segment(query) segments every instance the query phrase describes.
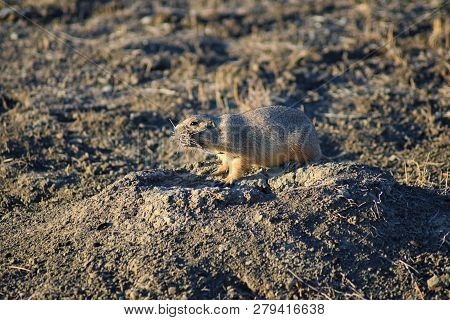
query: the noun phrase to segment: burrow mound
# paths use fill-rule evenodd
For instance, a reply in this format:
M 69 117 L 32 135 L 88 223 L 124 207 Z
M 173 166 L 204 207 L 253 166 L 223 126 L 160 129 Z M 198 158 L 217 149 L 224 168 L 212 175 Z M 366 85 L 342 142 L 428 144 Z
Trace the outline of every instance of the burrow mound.
M 41 281 L 31 297 L 126 298 L 410 298 L 444 298 L 448 288 L 448 275 L 442 272 L 448 264 L 448 245 L 442 239 L 449 230 L 446 199 L 422 190 L 398 185 L 391 175 L 378 169 L 351 163 L 327 163 L 301 167 L 289 172 L 272 170 L 247 177 L 233 187 L 225 187 L 212 178 L 198 174 L 199 170 L 153 170 L 129 174 L 95 196 L 69 208 L 60 208 L 33 241 L 40 244 L 46 238 L 47 253 L 34 262 L 45 266 L 46 276 L 38 275 L 32 281 Z M 435 204 L 432 210 L 425 204 L 431 201 Z

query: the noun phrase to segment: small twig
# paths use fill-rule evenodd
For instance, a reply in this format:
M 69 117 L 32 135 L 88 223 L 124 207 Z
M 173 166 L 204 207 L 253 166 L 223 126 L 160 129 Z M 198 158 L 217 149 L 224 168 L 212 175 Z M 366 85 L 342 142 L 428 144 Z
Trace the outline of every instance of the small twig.
M 144 91 L 147 92 L 155 92 L 167 95 L 171 95 L 172 96 L 177 95 L 177 93 L 176 91 L 164 88 L 145 88 Z
M 17 266 L 7 266 L 10 268 L 24 271 L 29 272 L 31 272 L 31 270 L 23 267 Z
M 441 244 L 440 244 L 439 248 L 441 248 L 443 244 L 447 241 L 446 238 L 448 236 L 449 232 L 447 232 L 443 237 L 441 240 Z
M 377 202 L 374 199 L 373 202 L 375 206 L 376 212 L 373 210 L 372 211 L 374 214 L 376 219 L 379 219 L 381 216 L 379 211 Z
M 418 270 L 413 267 L 405 262 L 399 259 L 397 261 L 401 263 L 408 269 L 410 268 L 417 273 L 419 273 Z
M 356 119 L 363 118 L 367 117 L 367 115 L 359 114 L 351 114 L 345 115 L 347 114 L 328 113 L 321 113 L 321 115 L 328 118 L 347 119 Z
M 347 281 L 349 284 L 354 293 L 352 294 L 355 296 L 363 300 L 365 300 L 363 291 L 358 290 L 358 289 L 354 283 L 349 279 L 347 278 L 345 274 L 341 273 L 345 281 Z
M 413 274 L 410 269 L 411 269 L 417 273 L 419 273 L 418 270 L 413 267 L 407 263 L 399 259 L 395 261 L 395 262 L 390 259 L 386 257 L 382 257 L 387 260 L 391 263 L 395 265 L 398 265 L 398 261 L 399 262 L 404 265 L 404 266 L 409 274 L 411 278 L 414 289 L 417 293 L 419 295 L 420 299 L 424 300 L 424 295 L 420 289 L 415 278 L 414 272 Z
M 424 296 L 417 283 L 413 277 L 414 290 L 415 289 L 419 296 L 421 300 L 424 300 Z
M 325 297 L 326 299 L 331 300 L 332 300 L 331 297 L 330 297 L 324 293 L 318 290 L 318 289 L 307 283 L 303 280 L 291 270 L 289 269 L 286 270 L 293 275 L 299 282 L 305 285 L 312 290 Z

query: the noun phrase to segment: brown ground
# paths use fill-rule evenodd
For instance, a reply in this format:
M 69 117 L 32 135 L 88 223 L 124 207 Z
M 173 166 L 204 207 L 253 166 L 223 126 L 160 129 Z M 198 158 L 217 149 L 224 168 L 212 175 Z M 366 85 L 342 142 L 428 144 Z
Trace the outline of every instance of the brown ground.
M 227 2 L 211 1 L 89 1 L 77 0 L 9 1 L 13 9 L 0 0 L 0 298 L 415 298 L 449 298 L 449 193 L 450 18 L 448 1 L 388 1 L 292 1 L 284 3 L 244 0 Z M 204 175 L 212 170 L 210 156 L 179 152 L 171 139 L 171 120 L 176 123 L 188 114 L 233 112 L 271 103 L 300 106 L 315 122 L 325 154 L 339 158 L 304 168 L 288 166 L 256 173 L 229 189 Z

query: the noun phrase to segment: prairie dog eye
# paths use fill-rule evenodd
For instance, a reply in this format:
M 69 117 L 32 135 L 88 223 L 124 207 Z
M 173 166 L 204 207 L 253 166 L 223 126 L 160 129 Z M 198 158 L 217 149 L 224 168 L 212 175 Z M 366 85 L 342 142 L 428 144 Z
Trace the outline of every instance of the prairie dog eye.
M 190 126 L 197 126 L 199 124 L 198 121 L 194 120 L 190 122 Z

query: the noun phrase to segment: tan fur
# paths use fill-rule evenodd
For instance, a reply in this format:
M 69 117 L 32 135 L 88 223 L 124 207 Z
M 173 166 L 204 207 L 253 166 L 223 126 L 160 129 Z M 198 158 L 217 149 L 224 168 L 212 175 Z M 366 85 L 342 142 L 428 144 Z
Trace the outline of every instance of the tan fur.
M 198 115 L 190 117 L 175 127 L 175 136 L 182 146 L 199 148 L 217 155 L 222 162 L 215 174 L 220 175 L 229 172 L 224 181 L 231 184 L 235 180 L 243 176 L 248 169 L 253 165 L 267 168 L 280 165 L 289 161 L 295 161 L 303 163 L 320 159 L 322 155 L 316 131 L 310 119 L 302 112 L 296 109 L 278 106 L 260 108 L 237 114 L 228 114 L 217 117 L 216 116 Z

